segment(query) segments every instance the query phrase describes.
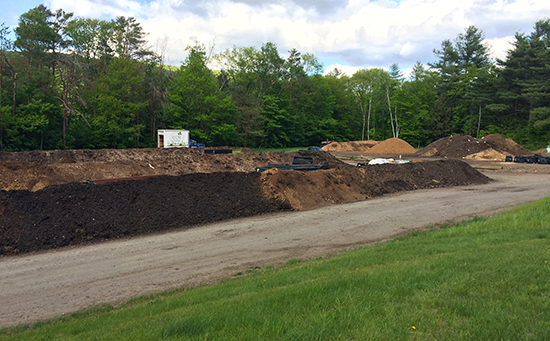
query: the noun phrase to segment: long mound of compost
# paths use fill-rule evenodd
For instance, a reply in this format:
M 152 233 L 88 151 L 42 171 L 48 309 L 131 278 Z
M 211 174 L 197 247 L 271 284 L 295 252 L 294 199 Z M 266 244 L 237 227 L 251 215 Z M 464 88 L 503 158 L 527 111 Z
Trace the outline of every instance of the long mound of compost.
M 333 169 L 307 172 L 273 170 L 265 173 L 224 172 L 188 174 L 177 176 L 163 176 L 141 180 L 112 182 L 103 184 L 73 183 L 51 186 L 34 192 L 26 190 L 0 191 L 0 255 L 11 255 L 116 239 L 162 232 L 230 219 L 246 217 L 285 210 L 300 210 L 367 199 L 371 197 L 395 192 L 418 189 L 487 183 L 489 179 L 462 161 L 448 160 L 397 165 L 382 165 L 363 168 L 347 165 L 341 165 Z

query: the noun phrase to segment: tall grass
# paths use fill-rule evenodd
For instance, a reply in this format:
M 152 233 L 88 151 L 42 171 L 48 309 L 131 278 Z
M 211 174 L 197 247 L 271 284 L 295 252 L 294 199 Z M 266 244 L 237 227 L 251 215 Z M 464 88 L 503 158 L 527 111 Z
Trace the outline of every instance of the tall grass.
M 283 267 L 258 270 L 216 285 L 191 289 L 181 292 L 133 300 L 125 307 L 107 311 L 91 311 L 41 324 L 28 330 L 3 330 L 1 335 L 14 340 L 550 340 L 550 197 L 489 219 L 479 218 L 459 225 L 415 232 L 384 243 L 352 250 L 338 256 L 310 261 L 292 261 Z

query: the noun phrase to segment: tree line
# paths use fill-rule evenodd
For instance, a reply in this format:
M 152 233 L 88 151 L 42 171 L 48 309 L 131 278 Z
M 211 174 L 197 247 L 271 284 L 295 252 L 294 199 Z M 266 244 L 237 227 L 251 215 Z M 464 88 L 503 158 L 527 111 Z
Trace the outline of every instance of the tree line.
M 550 142 L 550 20 L 539 20 L 530 34 L 517 33 L 512 47 L 504 60 L 492 60 L 482 31 L 472 25 L 454 39 L 444 40 L 439 48 L 434 49 L 435 61 L 425 66 L 417 61 L 409 78 L 405 78 L 397 63 L 387 68 L 363 69 L 348 77 L 337 69 L 323 76 L 322 66 L 314 55 L 290 49 L 286 58 L 282 57 L 275 43 L 267 42 L 261 46 L 234 47 L 214 55 L 200 43 L 187 47 L 188 55 L 179 68 L 165 64 L 163 49 L 154 53 L 148 45 L 147 35 L 135 18 L 118 17 L 110 21 L 76 17 L 61 10 L 53 11 L 41 5 L 21 15 L 10 40 L 10 31 L 3 23 L 0 27 L 0 150 L 7 151 L 76 148 L 136 148 L 156 146 L 156 129 L 188 129 L 193 139 L 211 146 L 284 147 L 317 145 L 325 139 L 343 141 L 401 137 L 417 148 L 451 134 L 467 134 L 477 137 L 497 132 L 530 148 L 540 148 Z M 221 71 L 213 71 L 208 67 L 213 63 L 219 64 Z

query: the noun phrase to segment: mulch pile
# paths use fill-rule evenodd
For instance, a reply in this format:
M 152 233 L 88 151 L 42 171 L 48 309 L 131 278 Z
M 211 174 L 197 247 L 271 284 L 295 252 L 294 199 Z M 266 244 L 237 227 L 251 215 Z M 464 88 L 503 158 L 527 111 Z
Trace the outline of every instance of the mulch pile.
M 533 155 L 528 151 L 510 139 L 506 139 L 497 134 L 493 134 L 481 139 L 476 139 L 469 135 L 464 136 L 456 135 L 446 138 L 442 138 L 436 141 L 424 148 L 416 152 L 414 155 L 426 157 L 440 157 L 460 159 L 465 158 L 504 161 L 505 155 L 512 155 L 516 156 L 527 155 Z
M 224 220 L 251 216 L 284 210 L 307 209 L 334 204 L 363 200 L 374 196 L 408 190 L 485 183 L 490 180 L 463 162 L 456 160 L 448 160 L 394 165 L 382 165 L 363 168 L 341 164 L 332 169 L 306 172 L 272 170 L 265 173 L 222 172 L 159 177 L 136 181 L 123 181 L 100 184 L 73 183 L 51 186 L 38 191 L 0 191 L 0 255 L 11 255 L 142 235 L 156 233 Z

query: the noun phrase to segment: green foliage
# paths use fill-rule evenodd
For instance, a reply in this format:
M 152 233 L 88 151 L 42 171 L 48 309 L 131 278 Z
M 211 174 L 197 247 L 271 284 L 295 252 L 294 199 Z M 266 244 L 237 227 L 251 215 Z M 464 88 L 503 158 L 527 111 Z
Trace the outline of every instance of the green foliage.
M 544 146 L 550 142 L 550 70 L 548 63 L 550 56 L 550 19 L 539 20 L 530 34 L 519 33 L 505 60 L 499 60 L 497 69 L 489 57 L 483 32 L 475 26 L 468 27 L 454 39 L 445 39 L 434 52 L 436 59 L 428 69 L 417 62 L 410 78 L 404 79 L 398 64 L 393 64 L 387 69 L 364 69 L 348 77 L 337 70 L 322 76 L 322 66 L 313 54 L 290 49 L 285 60 L 274 42 L 267 42 L 261 46 L 235 47 L 211 57 L 200 43 L 188 48 L 188 56 L 179 68 L 164 65 L 163 56 L 167 46 L 161 47 L 159 56 L 149 51 L 146 33 L 135 18 L 118 17 L 110 21 L 88 18 L 76 18 L 60 9 L 53 11 L 42 4 L 21 15 L 12 45 L 5 25 L 0 28 L 0 106 L 2 110 L 0 129 L 0 149 L 7 150 L 74 148 L 123 148 L 155 146 L 157 128 L 189 129 L 192 139 L 211 145 L 226 145 L 252 147 L 289 147 L 318 144 L 326 139 L 343 141 L 400 137 L 419 148 L 441 137 L 459 133 L 480 136 L 488 132 L 505 134 L 526 146 Z M 27 105 L 54 105 L 42 121 L 39 114 L 28 114 Z M 208 66 L 215 60 L 223 69 L 213 72 Z
M 398 88 L 394 95 L 393 101 L 398 106 L 400 131 L 400 137 L 414 146 L 422 146 L 425 142 L 430 140 L 428 123 L 430 123 L 431 113 L 437 100 L 437 91 L 436 84 L 438 80 L 438 76 L 435 72 L 426 70 L 422 64 L 416 63 L 413 69 L 410 81 L 404 82 L 400 88 Z
M 139 146 L 139 137 L 144 126 L 140 121 L 140 115 L 144 114 L 147 104 L 141 96 L 143 89 L 142 78 L 143 66 L 139 63 L 130 59 L 114 58 L 107 69 L 107 73 L 98 78 L 96 92 L 92 104 L 98 109 L 98 113 L 93 117 L 92 122 L 97 143 L 99 148 L 130 148 Z
M 192 135 L 200 142 L 204 141 L 212 145 L 231 145 L 241 140 L 241 135 L 236 131 L 235 123 L 236 109 L 231 97 L 221 90 L 217 79 L 213 73 L 207 66 L 206 53 L 203 46 L 198 45 L 188 49 L 189 55 L 169 84 L 169 100 L 172 105 L 169 108 L 169 114 L 163 119 L 168 128 L 184 128 L 189 129 Z
M 287 111 L 279 108 L 279 100 L 274 96 L 264 96 L 261 110 L 261 114 L 264 119 L 263 129 L 265 132 L 264 141 L 265 139 L 265 145 L 276 148 L 289 147 L 290 140 L 289 133 L 292 129 L 291 125 L 293 121 L 292 118 Z
M 6 151 L 29 150 L 42 149 L 45 138 L 49 138 L 48 134 L 56 131 L 51 128 L 50 123 L 55 122 L 55 119 L 59 112 L 59 107 L 53 104 L 35 100 L 26 105 L 19 105 L 17 115 L 13 116 L 10 107 L 3 107 L 0 123 L 4 128 L 4 147 Z

